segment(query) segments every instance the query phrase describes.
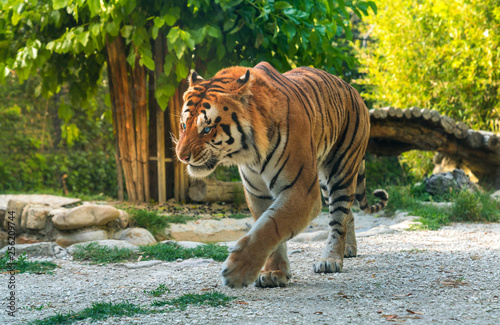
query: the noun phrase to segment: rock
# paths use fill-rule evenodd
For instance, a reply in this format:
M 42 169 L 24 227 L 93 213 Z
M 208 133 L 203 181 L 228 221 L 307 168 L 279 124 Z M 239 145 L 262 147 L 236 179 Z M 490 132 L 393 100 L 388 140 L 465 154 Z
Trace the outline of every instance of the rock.
M 252 218 L 236 219 L 228 218 L 217 220 L 202 220 L 190 221 L 185 224 L 172 224 L 170 228 L 170 234 L 175 241 L 191 241 L 214 242 L 233 240 L 239 239 L 246 234 L 254 222 Z
M 94 226 L 103 226 L 116 219 L 119 218 L 120 214 L 119 210 L 113 207 L 104 205 L 84 205 L 72 209 L 65 215 L 62 213 L 53 216 L 52 221 L 55 227 L 61 230 L 76 229 Z
M 29 204 L 29 202 L 10 199 L 8 203 L 5 216 L 3 225 L 3 229 L 8 231 L 8 226 L 12 224 L 15 228 L 18 234 L 21 230 L 20 226 L 21 224 L 21 218 L 24 207 Z
M 6 211 L 6 208 L 1 208 L 0 206 L 0 228 L 2 228 L 4 223 Z
M 437 195 L 450 193 L 451 190 L 459 191 L 464 190 L 469 190 L 473 192 L 477 192 L 481 190 L 478 185 L 472 182 L 462 169 L 456 169 L 451 172 L 441 173 L 432 175 L 428 178 L 424 180 L 425 187 L 427 192 L 433 195 Z
M 232 247 L 233 248 L 236 245 L 237 241 L 230 241 L 228 242 L 222 242 L 216 243 L 220 246 L 225 246 L 229 248 L 230 251 Z
M 43 240 L 35 239 L 36 238 L 31 238 L 23 236 L 16 236 L 16 244 L 32 244 L 36 243 L 43 242 Z
M 288 255 L 291 255 L 300 253 L 304 252 L 304 249 L 294 249 L 296 250 L 292 250 L 288 252 Z
M 112 221 L 108 224 L 108 227 L 110 227 L 110 229 L 116 229 L 116 230 L 120 229 L 124 229 L 128 226 L 130 218 L 127 212 L 122 210 L 119 210 L 119 214 L 120 213 L 118 218 Z
M 24 231 L 28 230 L 40 230 L 45 228 L 46 224 L 47 217 L 51 209 L 47 206 L 38 204 L 30 204 L 25 206 L 21 219 L 21 227 Z
M 465 164 L 459 159 L 458 161 L 444 154 L 445 153 L 437 152 L 433 159 L 433 162 L 435 165 L 432 173 L 435 174 L 451 172 L 456 169 L 460 169 L 464 171 L 464 172 L 473 182 L 477 183 L 479 180 Z
M 19 244 L 15 245 L 15 255 L 18 256 L 25 252 L 29 257 L 37 256 L 54 256 L 54 248 L 56 244 L 52 242 L 39 242 L 41 243 L 29 244 Z M 7 250 L 11 246 L 6 246 L 0 250 L 0 256 L 4 256 Z
M 121 229 L 125 229 L 128 225 L 130 220 L 130 216 L 129 215 L 126 211 L 122 210 L 119 210 L 119 216 L 117 220 L 119 220 Z
M 166 240 L 161 242 L 163 244 L 176 244 L 183 248 L 188 249 L 197 248 L 195 247 L 201 246 L 206 244 L 200 242 L 186 241 L 178 241 L 170 240 Z
M 153 235 L 147 230 L 143 228 L 139 228 L 135 227 L 136 228 L 127 228 L 121 233 L 120 240 L 124 240 L 135 245 L 141 246 L 152 245 L 156 244 L 157 242 Z
M 397 230 L 407 230 L 413 227 L 414 226 L 418 226 L 422 224 L 419 220 L 421 218 L 417 216 L 408 216 L 404 217 L 396 218 L 396 224 L 389 226 L 390 229 Z
M 96 241 L 108 239 L 108 232 L 104 230 L 85 230 L 76 232 L 68 233 L 59 233 L 56 239 L 57 244 L 62 247 L 67 247 L 77 243 L 92 241 Z
M 390 234 L 398 232 L 398 230 L 394 229 L 391 228 L 385 225 L 380 225 L 369 230 L 362 232 L 356 234 L 356 237 L 366 237 L 384 234 Z
M 491 194 L 491 198 L 498 200 L 500 200 L 500 190 L 499 190 L 495 191 L 495 192 Z
M 135 263 L 125 263 L 124 266 L 129 269 L 134 269 L 145 268 L 160 264 L 164 261 L 158 260 L 151 260 L 149 261 L 142 261 Z
M 118 240 L 99 240 L 95 241 L 90 241 L 88 242 L 75 244 L 70 246 L 66 248 L 67 253 L 71 255 L 73 255 L 75 250 L 79 247 L 84 247 L 92 243 L 97 243 L 98 245 L 107 247 L 112 249 L 116 247 L 118 249 L 129 249 L 135 252 L 139 252 L 139 247 L 130 243 L 126 241 Z
M 213 263 L 215 261 L 212 259 L 187 259 L 189 260 L 185 260 L 179 263 L 174 266 L 175 269 L 181 269 L 185 268 L 201 266 L 207 264 Z
M 423 205 L 434 206 L 438 208 L 445 209 L 451 208 L 453 206 L 453 202 L 433 202 L 421 201 L 423 202 L 418 202 Z
M 7 232 L 4 231 L 0 229 L 0 248 L 7 246 L 8 242 L 8 236 Z M 2 257 L 1 255 L 0 258 Z
M 68 254 L 65 248 L 61 247 L 57 245 L 55 246 L 54 247 L 54 255 L 58 258 L 63 258 L 67 256 Z
M 319 231 L 306 233 L 302 233 L 298 235 L 290 240 L 292 242 L 302 242 L 321 241 L 326 240 L 328 237 L 329 231 L 323 230 L 324 231 Z

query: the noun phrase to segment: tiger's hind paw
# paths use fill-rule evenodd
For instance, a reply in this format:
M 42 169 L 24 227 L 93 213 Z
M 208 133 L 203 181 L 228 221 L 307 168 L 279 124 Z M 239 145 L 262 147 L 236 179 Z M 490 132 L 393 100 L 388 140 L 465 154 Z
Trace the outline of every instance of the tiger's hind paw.
M 287 286 L 288 278 L 284 272 L 280 270 L 275 270 L 271 271 L 261 271 L 257 279 L 253 285 L 257 287 L 268 288 L 279 287 L 283 287 Z
M 344 255 L 345 258 L 356 257 L 357 255 L 357 246 L 355 245 L 350 245 L 346 244 L 345 246 Z
M 340 260 L 336 260 L 332 258 L 322 258 L 317 262 L 313 264 L 313 271 L 316 273 L 330 273 L 341 272 L 343 268 L 343 262 Z

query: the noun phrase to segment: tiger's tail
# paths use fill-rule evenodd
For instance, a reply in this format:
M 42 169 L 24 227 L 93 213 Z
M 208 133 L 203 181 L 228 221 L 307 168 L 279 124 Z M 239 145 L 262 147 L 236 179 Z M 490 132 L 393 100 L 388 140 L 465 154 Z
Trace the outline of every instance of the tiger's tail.
M 380 211 L 387 205 L 388 201 L 388 193 L 382 189 L 378 189 L 373 192 L 373 194 L 380 199 L 378 203 L 374 205 L 369 205 L 367 201 L 366 192 L 365 167 L 365 161 L 363 158 L 358 174 L 357 184 L 356 191 L 356 199 L 358 202 L 361 210 L 365 213 L 370 214 L 375 213 Z

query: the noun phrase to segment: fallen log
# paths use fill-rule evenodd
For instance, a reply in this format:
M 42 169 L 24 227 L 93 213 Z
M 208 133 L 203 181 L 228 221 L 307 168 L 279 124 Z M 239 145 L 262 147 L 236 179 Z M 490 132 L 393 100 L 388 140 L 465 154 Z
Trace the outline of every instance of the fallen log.
M 228 182 L 220 181 L 212 179 L 206 179 L 204 180 L 200 180 L 192 181 L 189 190 L 188 194 L 191 200 L 198 202 L 233 202 L 238 201 L 243 192 L 243 186 L 241 182 Z
M 500 188 L 500 137 L 492 132 L 472 130 L 464 123 L 455 121 L 449 117 L 441 115 L 436 110 L 421 109 L 417 107 L 401 110 L 391 107 L 370 110 L 371 124 L 370 140 L 367 151 L 374 154 L 388 156 L 396 156 L 410 150 L 418 150 L 439 152 L 469 168 L 478 179 L 490 183 L 496 188 Z

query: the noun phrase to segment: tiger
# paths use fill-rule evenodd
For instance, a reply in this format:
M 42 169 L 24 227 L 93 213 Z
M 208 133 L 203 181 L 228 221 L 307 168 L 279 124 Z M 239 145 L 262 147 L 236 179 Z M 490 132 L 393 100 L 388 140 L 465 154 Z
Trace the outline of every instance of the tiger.
M 221 274 L 224 285 L 238 289 L 253 284 L 257 287 L 282 287 L 287 285 L 292 275 L 287 254 L 287 241 L 301 232 L 322 210 L 322 194 L 329 208 L 329 232 L 326 244 L 320 257 L 313 265 L 314 273 L 330 273 L 343 271 L 343 258 L 357 256 L 357 245 L 354 229 L 354 219 L 351 207 L 356 199 L 364 213 L 376 213 L 388 204 L 388 193 L 380 189 L 373 193 L 380 201 L 373 206 L 367 203 L 364 159 L 370 132 L 369 112 L 358 92 L 345 81 L 322 70 L 309 67 L 299 67 L 282 74 L 265 61 L 252 68 L 236 66 L 223 69 L 207 81 L 194 71 L 188 76 L 188 90 L 184 93 L 179 128 L 180 132 L 175 149 L 178 159 L 187 166 L 188 174 L 194 178 L 205 178 L 220 165 L 237 165 L 239 170 L 248 206 L 255 222 L 247 234 L 237 241 L 222 267 Z

